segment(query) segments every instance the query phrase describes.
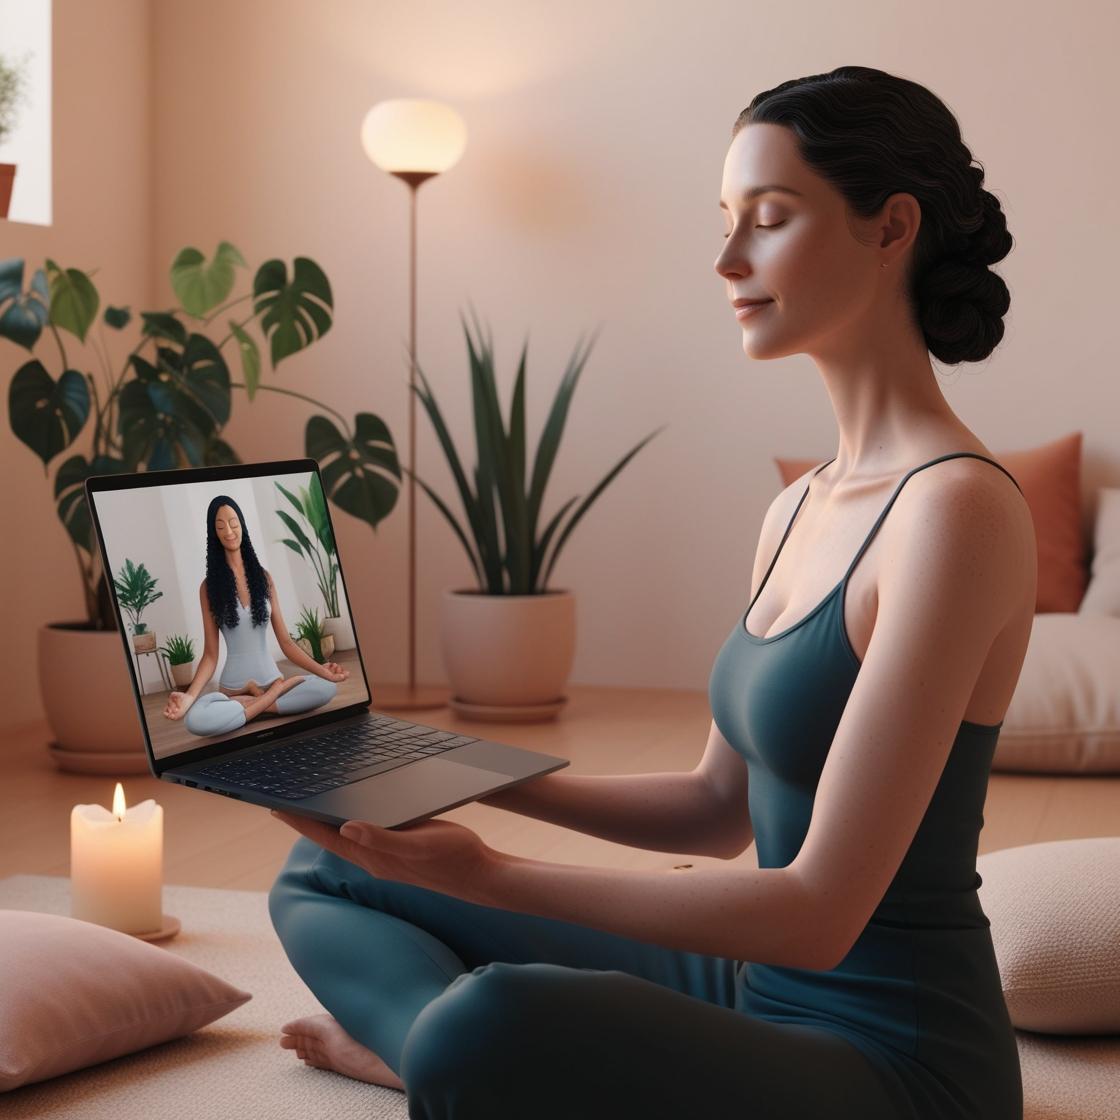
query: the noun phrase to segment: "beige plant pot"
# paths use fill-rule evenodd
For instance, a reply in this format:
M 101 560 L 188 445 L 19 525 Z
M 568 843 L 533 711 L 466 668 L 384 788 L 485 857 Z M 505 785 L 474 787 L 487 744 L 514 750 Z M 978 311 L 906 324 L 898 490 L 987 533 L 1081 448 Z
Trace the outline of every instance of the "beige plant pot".
M 136 652 L 143 652 L 155 650 L 157 643 L 156 639 L 158 637 L 154 631 L 147 631 L 143 633 L 133 635 L 133 647 Z
M 174 664 L 170 666 L 170 671 L 172 679 L 179 688 L 184 689 L 189 686 L 195 675 L 196 660 L 192 660 L 190 663 L 184 663 Z
M 37 658 L 40 695 L 53 739 L 48 745 L 48 753 L 60 770 L 89 773 L 150 773 L 144 739 L 122 638 L 118 630 L 94 630 L 85 620 L 44 624 L 37 632 Z
M 328 634 L 320 638 L 320 645 L 322 654 L 325 659 L 331 657 L 334 651 L 334 639 L 332 635 Z M 314 658 L 310 640 L 305 638 L 298 638 L 295 643 L 310 657 Z
M 356 648 L 355 636 L 348 615 L 328 616 L 323 620 L 323 629 L 333 640 L 334 644 L 333 648 L 337 651 L 352 649 Z
M 575 597 L 570 590 L 547 591 L 536 595 L 490 595 L 473 589 L 447 590 L 443 594 L 441 618 L 442 655 L 454 698 L 467 704 L 515 707 L 551 704 L 563 699 L 575 652 Z

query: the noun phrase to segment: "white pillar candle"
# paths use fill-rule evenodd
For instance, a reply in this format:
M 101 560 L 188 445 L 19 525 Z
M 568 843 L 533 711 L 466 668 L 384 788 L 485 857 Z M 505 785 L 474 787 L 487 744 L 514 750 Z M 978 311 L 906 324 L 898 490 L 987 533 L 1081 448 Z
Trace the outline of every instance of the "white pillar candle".
M 71 817 L 71 916 L 129 933 L 144 933 L 159 929 L 162 924 L 162 866 L 163 810 L 152 798 L 126 809 L 122 784 L 117 782 L 111 812 L 99 804 L 80 804 L 73 807 Z

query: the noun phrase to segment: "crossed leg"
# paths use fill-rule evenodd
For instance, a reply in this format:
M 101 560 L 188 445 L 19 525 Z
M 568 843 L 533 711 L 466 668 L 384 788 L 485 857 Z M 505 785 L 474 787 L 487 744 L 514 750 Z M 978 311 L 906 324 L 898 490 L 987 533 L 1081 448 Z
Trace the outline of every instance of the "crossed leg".
M 247 723 L 261 713 L 279 714 L 275 703 L 281 695 L 293 688 L 306 678 L 302 675 L 297 675 L 287 678 L 279 678 L 271 683 L 267 690 L 262 690 L 256 682 L 251 680 L 245 686 L 246 692 L 227 694 L 230 699 L 238 701 L 245 709 L 245 719 Z

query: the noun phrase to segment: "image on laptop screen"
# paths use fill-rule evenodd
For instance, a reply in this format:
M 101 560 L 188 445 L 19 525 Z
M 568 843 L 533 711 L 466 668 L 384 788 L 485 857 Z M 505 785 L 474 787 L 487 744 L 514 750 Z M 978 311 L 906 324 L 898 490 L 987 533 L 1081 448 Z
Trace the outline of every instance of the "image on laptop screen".
M 104 542 L 118 617 L 139 687 L 141 712 L 156 760 L 183 753 L 370 700 L 320 481 L 313 469 L 299 472 L 95 491 L 91 496 Z

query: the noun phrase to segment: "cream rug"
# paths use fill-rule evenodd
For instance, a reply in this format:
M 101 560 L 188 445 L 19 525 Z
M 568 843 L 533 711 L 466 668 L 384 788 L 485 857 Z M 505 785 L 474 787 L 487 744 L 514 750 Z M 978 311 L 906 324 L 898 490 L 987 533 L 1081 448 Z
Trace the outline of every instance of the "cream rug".
M 75 1120 L 229 1120 L 235 1117 L 289 1120 L 407 1120 L 406 1094 L 309 1066 L 279 1044 L 281 1024 L 293 1018 L 325 1011 L 291 966 L 270 922 L 265 892 L 164 885 L 163 909 L 183 922 L 179 934 L 160 945 L 250 993 L 254 997 L 223 1018 L 187 1036 L 75 1072 L 0 1094 L 0 1114 L 7 1120 L 39 1120 L 48 1116 Z M 0 880 L 0 909 L 28 910 L 70 916 L 69 877 L 20 874 Z

